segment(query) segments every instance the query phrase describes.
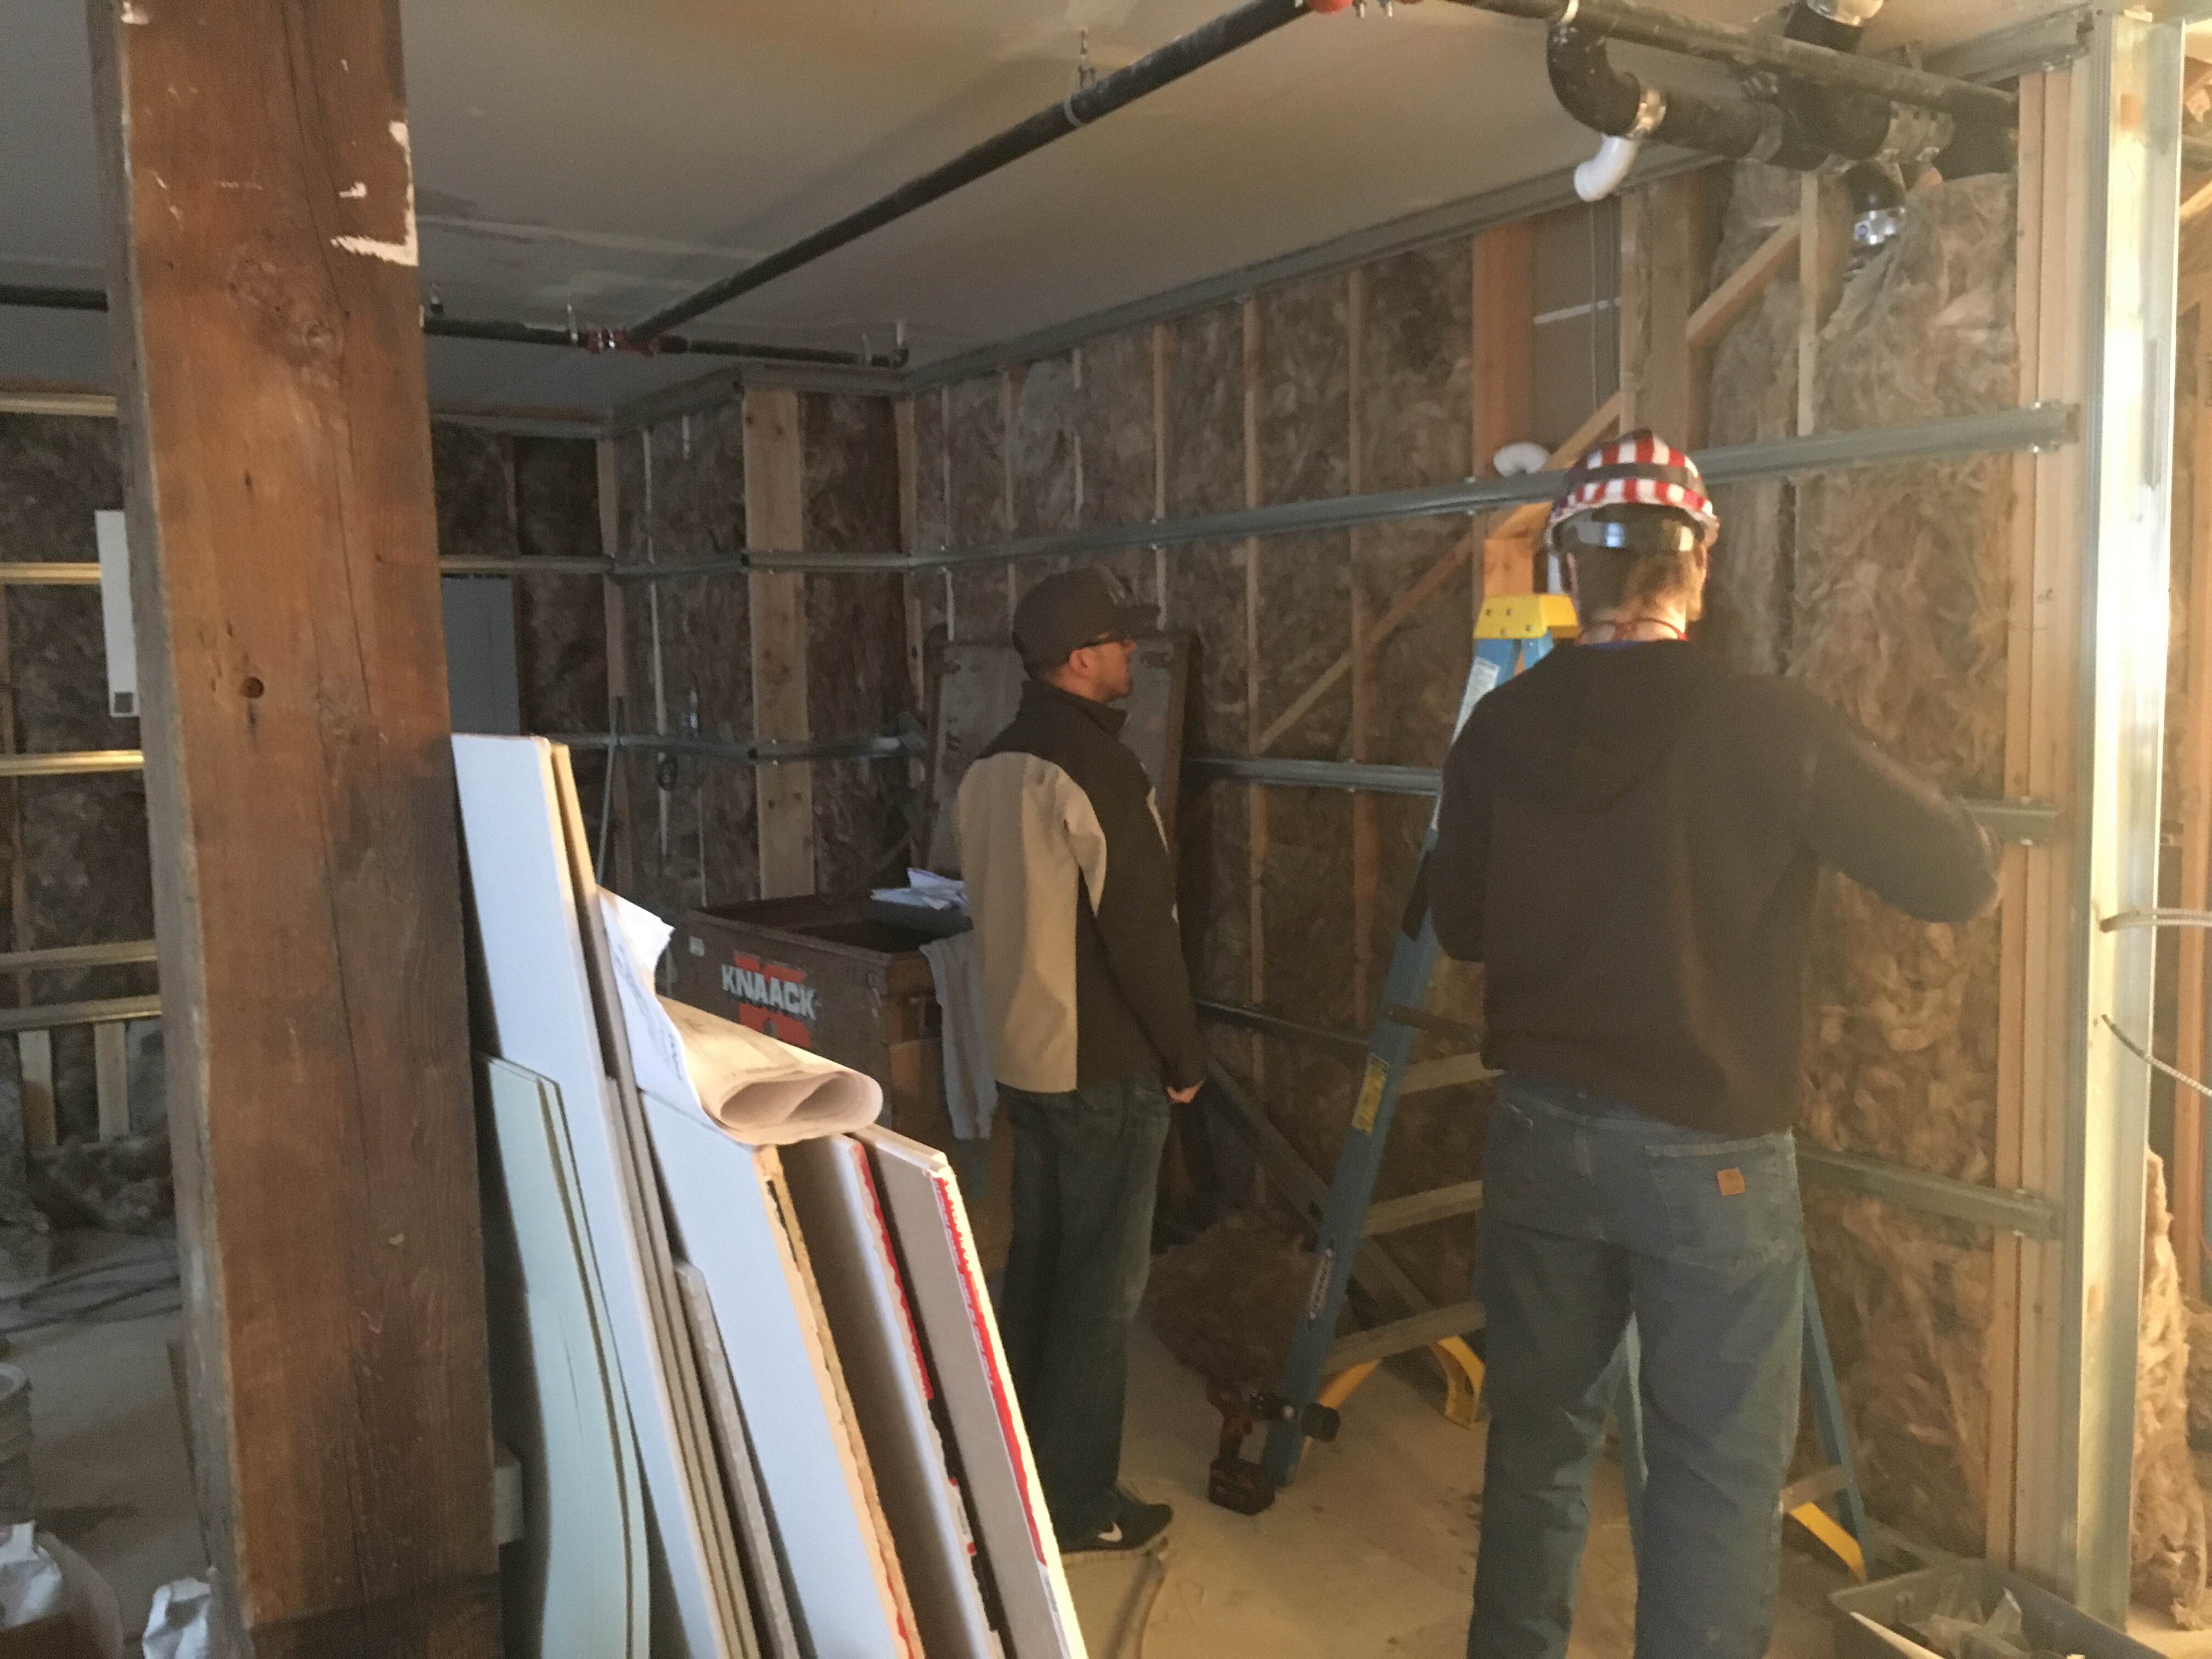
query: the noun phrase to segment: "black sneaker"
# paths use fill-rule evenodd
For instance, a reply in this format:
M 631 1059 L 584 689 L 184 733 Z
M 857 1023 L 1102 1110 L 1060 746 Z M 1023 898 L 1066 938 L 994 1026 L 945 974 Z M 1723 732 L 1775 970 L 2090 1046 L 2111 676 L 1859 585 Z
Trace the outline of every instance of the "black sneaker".
M 1141 1504 L 1117 1492 L 1121 1509 L 1115 1520 L 1097 1533 L 1072 1539 L 1060 1539 L 1060 1547 L 1063 1555 L 1088 1553 L 1124 1553 L 1141 1549 L 1159 1537 L 1172 1521 L 1172 1509 L 1170 1505 Z

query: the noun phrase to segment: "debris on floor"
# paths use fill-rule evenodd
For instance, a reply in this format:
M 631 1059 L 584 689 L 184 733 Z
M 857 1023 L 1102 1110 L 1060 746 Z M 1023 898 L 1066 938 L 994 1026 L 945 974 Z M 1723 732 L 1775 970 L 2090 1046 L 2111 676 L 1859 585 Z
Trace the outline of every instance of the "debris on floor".
M 142 1234 L 157 1231 L 174 1214 L 170 1144 L 166 1129 L 148 1134 L 125 1136 L 98 1143 L 70 1143 L 30 1154 L 30 1195 L 40 1209 L 59 1225 L 88 1224 L 118 1232 Z
M 1187 1243 L 1161 1255 L 1153 1263 L 1146 1303 L 1154 1328 L 1176 1359 L 1209 1381 L 1237 1388 L 1273 1384 L 1281 1375 L 1297 1312 L 1312 1277 L 1312 1253 L 1258 1212 L 1242 1210 L 1228 1216 Z

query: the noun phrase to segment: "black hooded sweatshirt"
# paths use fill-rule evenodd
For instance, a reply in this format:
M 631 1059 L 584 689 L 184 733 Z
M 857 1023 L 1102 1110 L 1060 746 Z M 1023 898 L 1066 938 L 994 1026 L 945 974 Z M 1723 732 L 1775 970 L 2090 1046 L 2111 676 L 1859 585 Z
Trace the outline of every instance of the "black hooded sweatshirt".
M 1723 1135 L 1759 1135 L 1792 1125 L 1800 1100 L 1803 954 L 1819 867 L 1833 866 L 1912 916 L 1960 922 L 1985 909 L 1996 894 L 1995 848 L 1963 807 L 1889 758 L 1864 731 L 1799 684 L 1726 672 L 1684 643 L 1668 641 L 1562 648 L 1480 700 L 1449 755 L 1426 888 L 1439 943 L 1455 958 L 1485 963 L 1487 1063 L 1580 1087 L 1675 1125 Z

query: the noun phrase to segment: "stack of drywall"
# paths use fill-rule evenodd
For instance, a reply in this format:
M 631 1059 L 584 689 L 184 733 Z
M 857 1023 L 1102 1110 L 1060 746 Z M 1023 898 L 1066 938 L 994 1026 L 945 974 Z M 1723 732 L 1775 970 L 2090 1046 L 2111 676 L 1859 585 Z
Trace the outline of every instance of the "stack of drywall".
M 658 1002 L 647 976 L 665 937 L 595 887 L 564 750 L 535 738 L 456 738 L 454 749 L 480 951 L 480 1045 L 487 1053 L 487 1185 L 495 1183 L 493 1283 L 510 1327 L 501 1349 L 501 1432 L 521 1453 L 528 1476 L 528 1528 L 507 1570 L 510 1651 L 538 1655 L 794 1659 L 1080 1659 L 1083 1650 L 957 1193 L 941 1156 L 871 1126 L 880 1093 L 854 1073 Z

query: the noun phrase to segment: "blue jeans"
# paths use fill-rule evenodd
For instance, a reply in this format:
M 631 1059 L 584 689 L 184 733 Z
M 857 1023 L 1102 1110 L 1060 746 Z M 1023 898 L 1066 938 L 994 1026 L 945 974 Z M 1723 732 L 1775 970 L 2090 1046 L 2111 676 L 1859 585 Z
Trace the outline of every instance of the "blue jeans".
M 1170 1107 L 1156 1076 L 1143 1076 L 1046 1096 L 1000 1087 L 1000 1098 L 1014 1137 L 1011 1192 L 1013 1231 L 998 1308 L 1003 1342 L 1055 1531 L 1069 1540 L 1104 1530 L 1120 1513 L 1116 1486 L 1122 1437 L 1128 1330 L 1146 1284 L 1156 1190 Z
M 1641 1400 L 1647 1469 L 1638 1574 L 1636 1659 L 1759 1659 L 1770 1641 L 1779 1571 L 1780 1498 L 1796 1439 L 1802 1334 L 1803 1233 L 1790 1133 L 1729 1139 L 1673 1127 L 1582 1091 L 1522 1075 L 1501 1079 L 1489 1130 L 1477 1293 L 1486 1307 L 1485 1390 L 1491 1412 L 1469 1659 L 1556 1659 L 1565 1652 L 1589 1515 L 1588 1486 L 1619 1386 L 1618 1357 L 1632 1313 L 1641 1346 Z

